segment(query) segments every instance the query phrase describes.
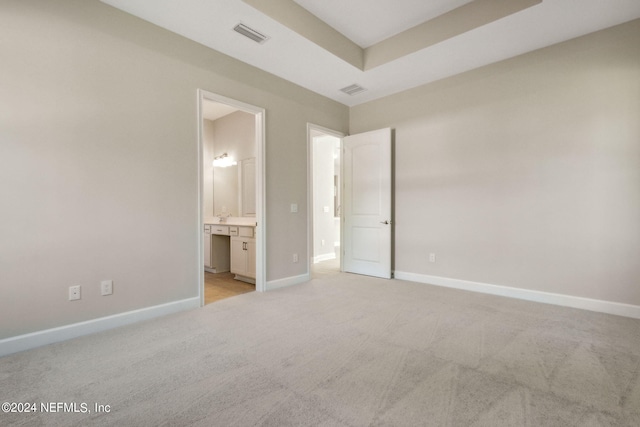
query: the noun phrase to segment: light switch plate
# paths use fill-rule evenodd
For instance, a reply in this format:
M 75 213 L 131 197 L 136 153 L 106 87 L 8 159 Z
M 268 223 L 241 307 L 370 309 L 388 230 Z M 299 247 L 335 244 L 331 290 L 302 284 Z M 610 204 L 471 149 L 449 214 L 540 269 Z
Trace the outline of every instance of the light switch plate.
M 80 300 L 81 298 L 81 288 L 80 284 L 75 286 L 70 286 L 68 292 L 69 290 L 69 301 Z
M 291 209 L 291 213 L 297 213 L 298 211 L 298 205 L 296 203 L 292 203 L 290 209 Z
M 113 281 L 111 280 L 105 280 L 101 282 L 101 294 L 102 296 L 111 295 L 113 292 Z

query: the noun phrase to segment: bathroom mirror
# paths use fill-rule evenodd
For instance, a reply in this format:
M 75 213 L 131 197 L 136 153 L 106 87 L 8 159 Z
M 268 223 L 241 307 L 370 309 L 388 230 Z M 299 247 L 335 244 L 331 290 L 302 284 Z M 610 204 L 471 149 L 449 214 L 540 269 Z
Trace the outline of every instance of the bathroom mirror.
M 240 216 L 239 201 L 239 187 L 238 166 L 235 165 L 227 167 L 213 167 L 213 212 L 214 216 Z
M 256 213 L 256 179 L 255 158 L 250 158 L 239 161 L 236 165 L 226 167 L 213 167 L 213 208 L 214 216 L 228 216 L 255 217 Z

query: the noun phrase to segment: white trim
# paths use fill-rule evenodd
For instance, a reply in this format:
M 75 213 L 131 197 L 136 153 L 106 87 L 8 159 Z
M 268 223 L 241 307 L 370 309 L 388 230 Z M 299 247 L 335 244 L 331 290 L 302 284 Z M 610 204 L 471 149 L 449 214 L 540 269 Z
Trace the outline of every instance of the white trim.
M 334 252 L 320 255 L 313 257 L 313 264 L 317 263 L 330 260 L 336 259 L 336 255 L 335 250 Z
M 200 297 L 191 298 L 117 314 L 45 330 L 8 338 L 0 340 L 0 357 L 10 354 L 94 333 L 130 324 L 200 307 Z
M 267 282 L 267 287 L 266 285 L 267 290 L 273 290 L 290 286 L 298 285 L 310 281 L 310 274 L 308 273 L 302 275 L 289 277 L 281 279 L 274 280 Z
M 313 256 L 314 250 L 313 223 L 314 219 L 313 212 L 313 145 L 312 131 L 316 131 L 324 134 L 338 138 L 342 141 L 347 134 L 308 122 L 307 125 L 307 210 L 308 214 L 307 229 L 308 253 L 307 262 L 307 272 L 311 272 L 311 263 L 316 262 Z M 340 238 L 342 239 L 343 232 L 342 227 L 342 220 L 341 222 Z M 342 270 L 342 257 L 341 259 L 341 272 Z M 342 177 L 342 170 L 340 172 Z
M 201 307 L 205 305 L 204 285 L 205 281 L 204 260 L 204 222 L 203 218 L 204 200 L 204 190 L 203 186 L 204 178 L 203 162 L 204 154 L 204 144 L 203 137 L 204 133 L 203 124 L 203 109 L 202 102 L 203 96 L 199 88 L 197 94 L 197 162 L 197 222 L 199 229 L 197 236 L 197 257 L 196 266 L 198 274 L 198 295 Z
M 199 210 L 198 215 L 199 231 L 198 236 L 199 270 L 200 279 L 199 288 L 201 306 L 204 306 L 204 274 L 203 243 L 203 193 L 202 184 L 203 180 L 202 161 L 203 146 L 202 113 L 202 101 L 206 100 L 229 105 L 255 116 L 256 164 L 256 212 L 255 221 L 257 225 L 255 229 L 256 245 L 256 291 L 262 292 L 267 290 L 266 283 L 266 215 L 265 203 L 266 199 L 266 170 L 265 141 L 266 137 L 265 126 L 266 109 L 262 108 L 204 90 L 198 88 L 198 153 L 199 157 L 198 162 Z
M 395 279 L 417 282 L 438 286 L 458 289 L 519 299 L 598 312 L 640 319 L 640 306 L 614 302 L 546 292 L 470 281 L 405 272 L 395 271 Z

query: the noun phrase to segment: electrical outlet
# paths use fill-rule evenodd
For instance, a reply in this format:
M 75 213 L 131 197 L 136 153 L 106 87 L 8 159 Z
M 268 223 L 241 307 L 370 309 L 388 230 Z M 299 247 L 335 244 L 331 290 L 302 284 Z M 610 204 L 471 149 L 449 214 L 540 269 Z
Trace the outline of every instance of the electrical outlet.
M 81 298 L 81 288 L 80 284 L 75 286 L 70 286 L 68 292 L 68 297 L 69 301 L 80 300 Z
M 113 292 L 113 281 L 111 280 L 105 280 L 101 282 L 101 295 L 104 296 L 111 295 Z
M 429 262 L 434 263 L 436 262 L 436 254 L 434 253 L 430 253 L 429 256 Z
M 299 254 L 295 253 L 293 255 L 293 263 L 297 263 L 299 259 L 298 260 L 298 255 Z

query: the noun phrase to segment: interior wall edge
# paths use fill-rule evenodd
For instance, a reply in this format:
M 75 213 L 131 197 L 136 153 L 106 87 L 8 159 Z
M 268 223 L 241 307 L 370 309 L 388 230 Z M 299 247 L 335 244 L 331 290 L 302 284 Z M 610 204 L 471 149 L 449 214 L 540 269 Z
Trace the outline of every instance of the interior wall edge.
M 0 357 L 46 345 L 71 339 L 135 323 L 200 307 L 200 296 L 186 299 L 108 316 L 58 327 L 12 337 L 0 340 Z
M 308 273 L 300 275 L 288 277 L 280 279 L 272 280 L 267 281 L 266 287 L 267 291 L 269 291 L 281 288 L 302 284 L 311 280 L 311 275 Z
M 640 306 L 615 302 L 540 291 L 464 280 L 405 272 L 395 271 L 395 279 L 443 287 L 456 289 L 517 299 L 597 312 L 631 318 L 640 319 Z

